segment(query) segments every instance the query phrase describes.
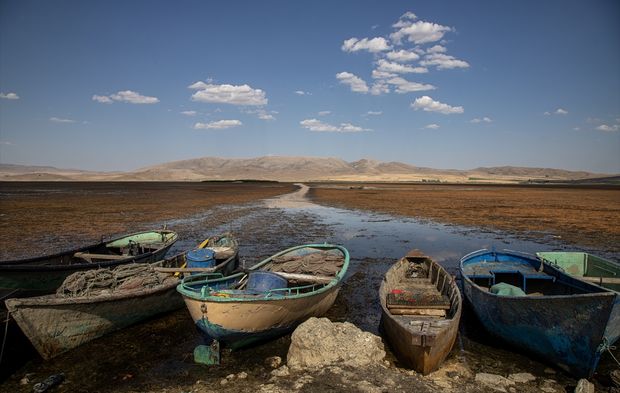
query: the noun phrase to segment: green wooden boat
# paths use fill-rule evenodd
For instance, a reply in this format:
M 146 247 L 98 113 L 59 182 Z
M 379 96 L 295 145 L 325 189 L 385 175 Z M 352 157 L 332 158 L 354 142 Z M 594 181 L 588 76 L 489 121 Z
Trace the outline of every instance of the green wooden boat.
M 161 260 L 169 249 L 177 240 L 178 236 L 175 232 L 168 230 L 157 230 L 140 232 L 122 236 L 114 239 L 54 254 L 25 259 L 0 261 L 0 301 L 9 298 L 48 294 L 54 292 L 62 283 L 66 277 L 77 271 L 106 267 L 113 267 L 128 263 L 151 263 Z
M 585 281 L 596 284 L 616 292 L 620 292 L 620 264 L 583 252 L 536 252 L 537 256 L 544 262 L 560 269 L 572 276 Z

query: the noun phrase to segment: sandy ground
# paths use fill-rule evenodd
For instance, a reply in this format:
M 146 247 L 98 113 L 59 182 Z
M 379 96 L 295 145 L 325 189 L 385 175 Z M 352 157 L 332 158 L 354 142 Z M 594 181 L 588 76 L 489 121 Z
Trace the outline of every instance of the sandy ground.
M 432 220 L 444 223 L 494 229 L 529 237 L 535 237 L 549 234 L 568 243 L 601 249 L 611 253 L 620 253 L 620 188 L 585 188 L 518 186 L 427 185 L 352 184 L 313 184 L 309 195 L 317 203 L 349 208 L 361 209 Z

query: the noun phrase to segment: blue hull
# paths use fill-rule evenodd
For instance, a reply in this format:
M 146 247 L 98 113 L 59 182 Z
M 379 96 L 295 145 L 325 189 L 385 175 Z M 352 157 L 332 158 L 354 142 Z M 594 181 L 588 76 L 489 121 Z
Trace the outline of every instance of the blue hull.
M 284 335 L 293 330 L 295 326 L 278 327 L 263 331 L 249 332 L 238 331 L 226 329 L 218 325 L 210 323 L 205 318 L 196 322 L 197 329 L 201 332 L 207 343 L 209 343 L 215 340 L 223 344 L 230 349 L 235 350 L 254 344 L 271 340 Z
M 547 265 L 539 272 L 540 261 L 519 254 L 484 251 L 465 256 L 461 261 L 464 294 L 480 321 L 490 333 L 553 364 L 577 377 L 590 377 L 595 371 L 605 344 L 612 345 L 618 338 L 620 330 L 620 301 L 617 294 L 594 285 L 579 281 Z M 535 286 L 543 280 L 546 287 L 552 295 L 539 294 L 532 296 L 501 296 L 488 292 L 481 283 L 488 279 L 492 283 L 516 273 L 518 279 L 513 283 L 522 283 L 522 289 Z M 493 264 L 491 271 L 485 271 L 485 264 Z M 524 267 L 529 264 L 533 270 L 527 271 Z

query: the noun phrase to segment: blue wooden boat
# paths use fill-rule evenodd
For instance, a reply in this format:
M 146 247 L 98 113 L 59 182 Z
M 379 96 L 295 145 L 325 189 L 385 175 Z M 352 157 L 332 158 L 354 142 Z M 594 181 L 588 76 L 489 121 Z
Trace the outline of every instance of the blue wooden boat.
M 506 250 L 499 252 L 484 249 L 468 254 L 461 259 L 460 266 L 465 297 L 471 304 L 476 315 L 489 332 L 518 348 L 525 350 L 577 377 L 590 377 L 596 369 L 602 353 L 615 343 L 620 334 L 620 300 L 617 293 L 577 279 L 548 264 L 543 263 L 532 255 Z

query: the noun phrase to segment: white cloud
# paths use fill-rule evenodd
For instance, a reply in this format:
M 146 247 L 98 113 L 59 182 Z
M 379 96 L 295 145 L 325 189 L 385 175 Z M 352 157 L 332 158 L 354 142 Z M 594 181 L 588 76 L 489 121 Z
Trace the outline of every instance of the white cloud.
M 423 91 L 434 90 L 435 86 L 428 84 L 423 84 L 415 82 L 408 81 L 405 79 L 400 77 L 396 77 L 387 80 L 387 83 L 396 86 L 396 93 L 402 94 L 419 91 Z
M 317 113 L 319 114 L 317 115 L 321 116 L 325 116 L 331 114 L 331 111 L 321 111 Z
M 429 124 L 422 128 L 427 129 L 437 129 L 441 127 L 437 124 L 433 123 L 431 124 Z
M 400 50 L 398 51 L 393 51 L 386 53 L 386 57 L 390 60 L 398 62 L 408 62 L 417 60 L 421 57 L 415 52 L 406 50 Z
M 346 52 L 354 52 L 362 50 L 366 50 L 372 53 L 376 53 L 388 50 L 392 48 L 388 43 L 386 39 L 382 37 L 376 37 L 371 39 L 365 38 L 361 39 L 361 40 L 354 37 L 344 41 L 341 49 Z
M 402 15 L 396 23 L 392 25 L 395 28 L 400 28 L 408 26 L 410 26 L 412 22 L 413 21 L 417 19 L 417 16 L 412 12 L 406 12 L 406 13 Z
M 272 115 L 279 113 L 276 111 L 268 111 L 264 109 L 258 109 L 256 110 L 249 110 L 245 111 L 245 113 L 250 114 L 256 114 L 259 119 L 268 121 L 273 120 L 276 118 Z
M 129 90 L 125 90 L 109 96 L 112 100 L 134 104 L 154 104 L 159 102 L 159 99 L 155 97 L 144 96 L 136 92 Z
M 430 96 L 424 96 L 416 99 L 410 106 L 415 110 L 421 110 L 429 112 L 438 112 L 444 114 L 459 114 L 464 112 L 463 107 L 459 106 L 453 106 L 433 100 Z
M 300 90 L 298 90 L 294 92 L 295 94 L 300 95 L 311 95 L 311 93 Z
M 465 61 L 456 58 L 452 56 L 441 53 L 432 53 L 425 56 L 424 60 L 419 63 L 424 66 L 435 66 L 439 69 L 468 68 L 470 65 Z
M 380 59 L 377 63 L 378 67 L 378 71 L 382 72 L 391 73 L 426 73 L 429 71 L 424 67 L 412 67 L 407 65 L 399 64 L 401 63 L 390 62 L 384 59 Z
M 603 124 L 595 128 L 598 130 L 608 132 L 614 132 L 620 130 L 620 126 L 617 124 L 611 125 Z
M 0 99 L 18 100 L 20 98 L 17 94 L 13 92 L 5 93 L 0 92 Z
M 63 118 L 51 117 L 49 120 L 49 121 L 57 123 L 76 123 L 76 120 L 69 119 Z
M 403 38 L 407 38 L 408 41 L 417 44 L 421 44 L 439 41 L 442 39 L 445 33 L 452 31 L 452 28 L 429 22 L 421 21 L 410 23 L 405 22 L 396 27 L 400 27 L 400 29 L 390 35 L 391 40 L 395 43 L 400 44 Z
M 198 122 L 194 124 L 194 129 L 224 129 L 241 126 L 242 122 L 238 120 L 221 120 L 208 123 L 202 123 Z
M 268 102 L 265 92 L 260 89 L 254 89 L 247 84 L 239 85 L 221 84 L 223 85 L 209 84 L 199 81 L 187 87 L 197 91 L 191 96 L 192 100 L 201 102 L 214 103 L 222 103 L 234 105 L 242 105 L 253 106 L 266 105 Z
M 381 111 L 368 111 L 366 114 L 366 116 L 378 116 L 383 114 L 383 112 Z
M 488 117 L 483 117 L 481 118 L 475 118 L 471 120 L 470 119 L 470 123 L 474 123 L 475 124 L 483 122 L 487 123 L 491 123 L 492 121 L 492 119 Z
M 189 110 L 185 111 L 181 111 L 180 113 L 187 116 L 194 116 L 198 113 L 197 112 L 192 110 Z
M 350 123 L 342 123 L 338 126 L 332 125 L 321 121 L 317 119 L 305 119 L 300 122 L 300 125 L 304 128 L 311 130 L 309 131 L 324 132 L 351 132 L 372 131 L 369 129 L 365 129 L 361 127 L 354 125 Z
M 427 49 L 427 53 L 445 53 L 447 50 L 448 49 L 441 45 L 435 45 L 432 47 Z
M 159 99 L 157 97 L 153 97 L 145 96 L 133 91 L 130 90 L 120 91 L 114 94 L 107 96 L 93 95 L 91 99 L 100 103 L 112 103 L 113 101 L 129 103 L 134 104 L 154 104 L 159 102 Z
M 112 99 L 107 96 L 93 95 L 92 98 L 92 100 L 100 103 L 111 103 L 113 102 Z
M 13 143 L 9 141 L 0 141 L 0 145 L 5 145 L 10 146 L 8 145 L 13 145 Z
M 559 108 L 552 112 L 546 111 L 545 110 L 544 115 L 548 116 L 553 114 L 556 115 L 567 115 L 569 112 L 561 108 Z
M 353 74 L 348 72 L 341 72 L 336 74 L 336 78 L 343 84 L 350 85 L 351 91 L 361 93 L 368 93 L 369 89 L 365 81 Z
M 386 79 L 391 78 L 399 76 L 398 75 L 394 73 L 390 73 L 385 71 L 381 71 L 376 69 L 372 71 L 372 78 L 375 79 Z
M 390 89 L 388 84 L 383 80 L 379 80 L 373 84 L 369 92 L 373 95 L 377 95 L 386 94 L 390 93 Z

